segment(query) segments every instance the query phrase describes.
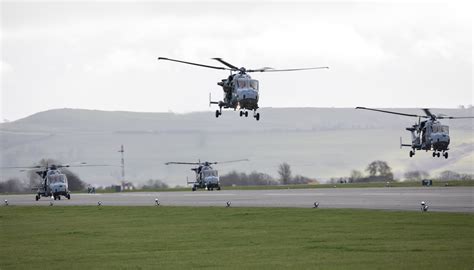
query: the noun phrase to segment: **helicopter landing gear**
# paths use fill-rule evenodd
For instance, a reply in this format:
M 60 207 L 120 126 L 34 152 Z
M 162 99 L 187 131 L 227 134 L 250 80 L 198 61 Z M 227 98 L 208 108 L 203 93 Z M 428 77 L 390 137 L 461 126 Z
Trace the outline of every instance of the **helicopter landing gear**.
M 432 156 L 434 157 L 438 157 L 438 159 L 441 155 L 441 153 L 439 152 L 433 152 Z M 444 157 L 444 154 L 443 155 Z
M 71 197 L 70 194 L 67 194 L 66 197 L 69 201 Z
M 220 115 L 222 115 L 222 112 L 220 110 L 216 110 L 215 115 L 217 119 Z
M 254 110 L 254 117 L 258 122 L 260 118 L 260 114 L 255 111 L 257 110 Z
M 412 149 L 409 153 L 410 158 L 414 156 L 415 154 L 415 153 Z
M 436 152 L 433 152 L 432 155 L 434 158 L 436 156 Z
M 40 196 L 38 195 L 35 196 L 36 201 L 38 201 L 40 198 Z
M 196 187 L 193 187 L 192 190 L 193 192 L 196 191 Z
M 239 114 L 241 118 L 243 116 L 248 117 L 248 111 L 243 112 L 245 111 L 240 111 Z
M 448 159 L 448 152 L 444 152 L 443 155 L 445 158 L 446 159 Z

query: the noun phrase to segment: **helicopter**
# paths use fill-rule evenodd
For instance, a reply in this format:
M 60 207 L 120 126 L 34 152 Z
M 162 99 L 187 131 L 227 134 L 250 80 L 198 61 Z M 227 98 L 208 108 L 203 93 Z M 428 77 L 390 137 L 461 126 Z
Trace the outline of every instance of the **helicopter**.
M 212 101 L 210 93 L 209 96 L 209 106 L 215 104 L 219 106 L 219 109 L 215 111 L 215 117 L 218 118 L 222 113 L 222 108 L 233 108 L 235 112 L 238 108 L 240 117 L 244 116 L 248 118 L 249 111 L 253 111 L 253 116 L 258 122 L 260 118 L 260 113 L 257 113 L 259 97 L 259 84 L 258 80 L 252 79 L 248 73 L 259 72 L 273 72 L 296 71 L 320 69 L 327 69 L 330 67 L 291 68 L 293 69 L 274 69 L 270 67 L 265 67 L 257 69 L 247 69 L 244 67 L 239 68 L 225 61 L 221 58 L 211 58 L 217 61 L 226 66 L 226 67 L 206 65 L 163 57 L 158 57 L 158 60 L 165 60 L 219 70 L 226 70 L 230 71 L 230 75 L 226 79 L 222 79 L 217 85 L 221 86 L 224 93 L 223 101 Z
M 418 123 L 416 123 L 410 127 L 406 128 L 406 130 L 411 132 L 412 140 L 412 144 L 403 144 L 400 136 L 400 148 L 405 147 L 411 147 L 412 149 L 409 153 L 410 158 L 414 156 L 416 150 L 433 151 L 432 156 L 435 157 L 440 157 L 441 153 L 447 160 L 450 141 L 449 130 L 449 126 L 441 124 L 437 119 L 461 119 L 474 118 L 474 117 L 455 117 L 443 115 L 433 115 L 430 110 L 426 108 L 422 109 L 426 115 L 419 115 L 402 113 L 390 111 L 361 107 L 356 107 L 356 109 L 361 109 L 393 114 L 419 118 L 418 119 Z M 421 117 L 428 120 L 421 121 Z
M 52 164 L 40 165 L 28 167 L 2 167 L 2 169 L 23 169 L 20 171 L 31 170 L 35 170 L 35 173 L 40 176 L 42 180 L 39 186 L 32 189 L 36 190 L 36 194 L 35 198 L 37 202 L 41 197 L 51 197 L 55 200 L 61 200 L 61 196 L 63 196 L 69 200 L 71 199 L 71 195 L 69 189 L 67 176 L 60 170 L 61 168 L 78 167 L 85 167 L 110 166 L 108 165 L 86 165 L 86 163 L 81 163 L 81 165 L 74 166 L 70 166 L 69 164 L 58 165 Z
M 192 191 L 196 191 L 198 189 L 205 189 L 209 191 L 216 189 L 221 191 L 221 187 L 219 183 L 219 178 L 217 170 L 213 169 L 211 165 L 216 164 L 232 163 L 235 162 L 248 161 L 248 159 L 242 159 L 238 160 L 234 160 L 221 162 L 211 162 L 207 161 L 203 162 L 200 161 L 196 162 L 166 162 L 165 165 L 196 165 L 198 166 L 190 169 L 195 172 L 195 181 L 189 182 L 187 180 L 187 184 L 193 184 Z

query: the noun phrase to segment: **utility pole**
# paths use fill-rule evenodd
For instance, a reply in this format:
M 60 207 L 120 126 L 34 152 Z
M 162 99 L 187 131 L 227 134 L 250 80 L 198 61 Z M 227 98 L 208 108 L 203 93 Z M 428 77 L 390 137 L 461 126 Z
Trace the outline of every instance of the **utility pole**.
M 124 153 L 124 149 L 123 145 L 121 145 L 121 149 L 117 152 L 120 152 L 121 154 L 121 169 L 122 185 L 125 181 L 125 168 Z

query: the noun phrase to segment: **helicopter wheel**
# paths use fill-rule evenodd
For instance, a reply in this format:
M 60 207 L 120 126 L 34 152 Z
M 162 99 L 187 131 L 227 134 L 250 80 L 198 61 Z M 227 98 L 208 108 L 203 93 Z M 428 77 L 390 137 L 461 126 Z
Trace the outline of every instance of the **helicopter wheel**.
M 245 112 L 245 117 L 248 117 L 248 111 Z
M 54 196 L 54 200 L 57 200 L 57 198 L 58 197 Z
M 443 155 L 445 158 L 446 159 L 448 159 L 448 152 L 444 152 Z
M 433 152 L 432 155 L 434 157 L 436 157 L 436 152 Z
M 255 116 L 255 117 L 258 122 L 260 118 L 260 114 L 258 112 Z
M 415 152 L 414 151 L 410 151 L 409 154 L 410 158 L 415 155 Z
M 216 110 L 215 115 L 217 119 L 222 113 L 218 110 Z
M 57 196 L 58 200 L 62 200 L 61 199 L 60 195 Z
M 35 196 L 36 201 L 38 201 L 40 198 L 40 196 L 38 195 Z
M 440 157 L 440 153 L 438 151 L 437 155 L 438 159 Z
M 219 185 L 217 188 L 218 191 L 222 189 L 221 188 Z
M 70 194 L 66 194 L 68 195 L 66 196 L 69 201 L 71 197 Z
M 193 187 L 192 190 L 193 192 L 196 191 L 196 187 Z
M 240 111 L 239 114 L 241 118 L 243 115 L 243 111 Z

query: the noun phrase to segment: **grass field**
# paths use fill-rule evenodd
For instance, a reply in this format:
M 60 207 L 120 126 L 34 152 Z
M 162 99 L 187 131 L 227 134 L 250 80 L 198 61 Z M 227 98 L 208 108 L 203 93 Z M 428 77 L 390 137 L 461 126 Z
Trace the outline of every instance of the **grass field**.
M 265 208 L 115 207 L 14 207 L 0 207 L 0 269 L 61 269 L 282 269 L 472 269 L 474 265 L 473 252 L 474 226 L 474 216 L 470 214 L 348 210 Z

